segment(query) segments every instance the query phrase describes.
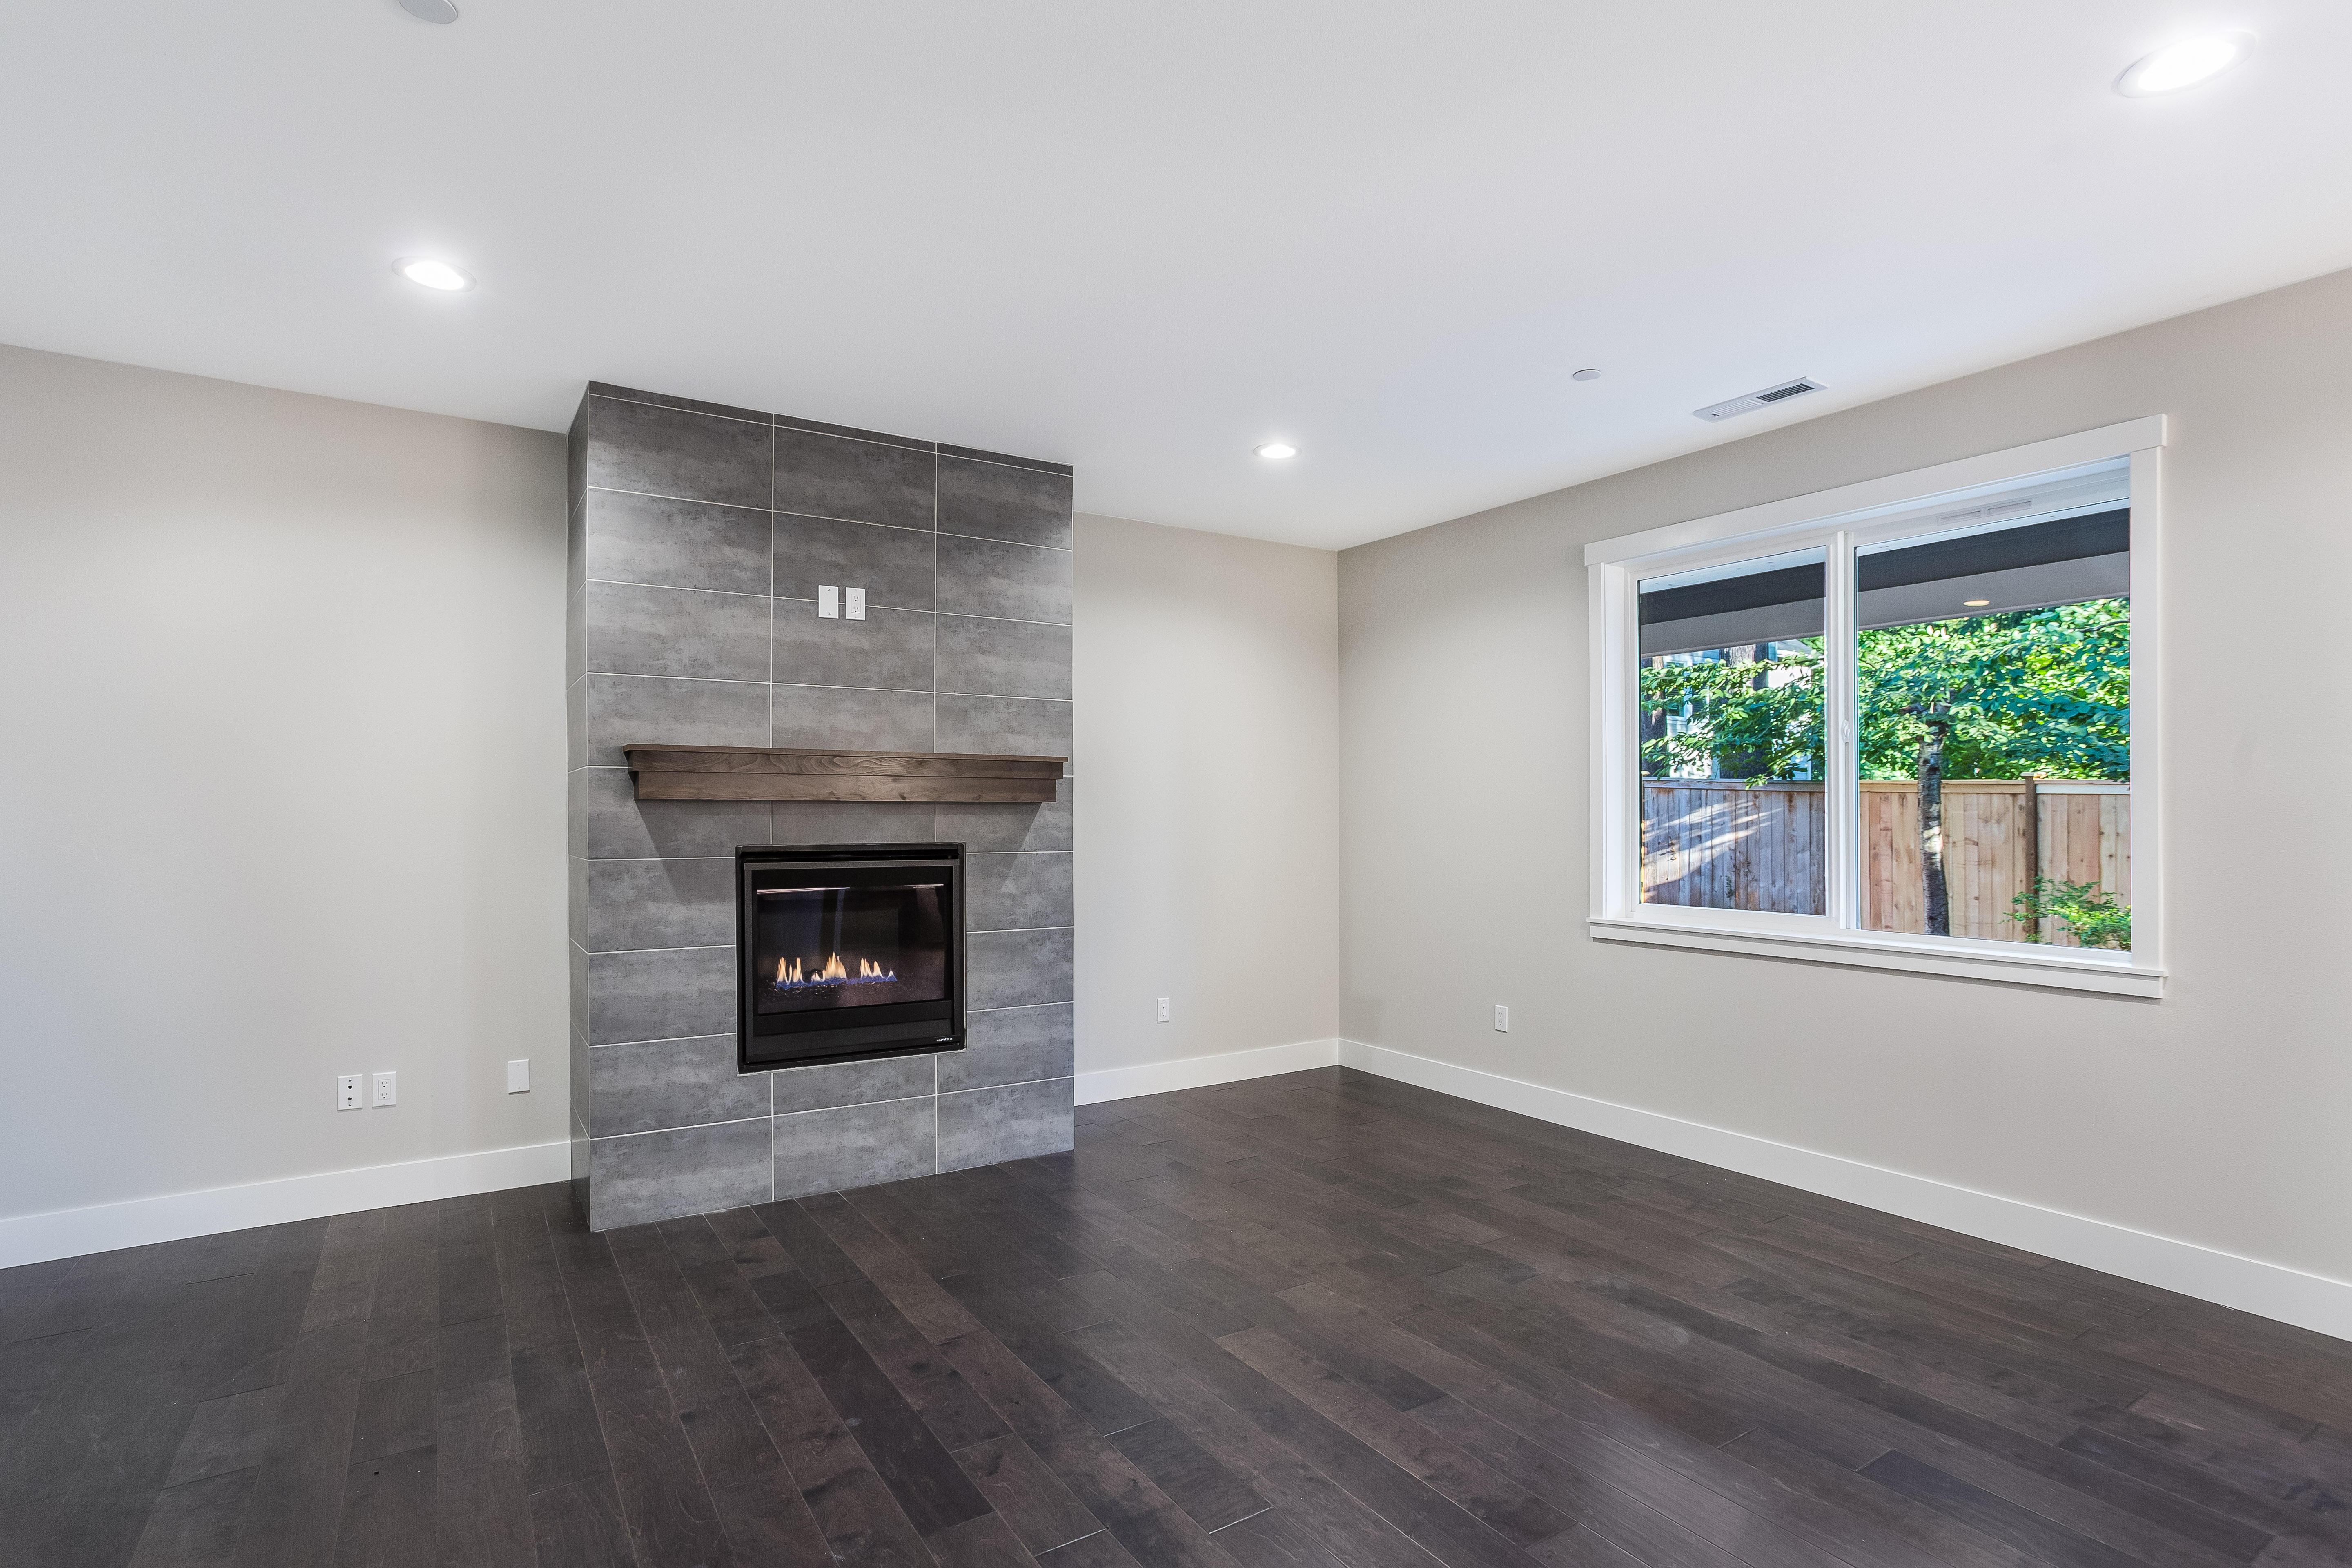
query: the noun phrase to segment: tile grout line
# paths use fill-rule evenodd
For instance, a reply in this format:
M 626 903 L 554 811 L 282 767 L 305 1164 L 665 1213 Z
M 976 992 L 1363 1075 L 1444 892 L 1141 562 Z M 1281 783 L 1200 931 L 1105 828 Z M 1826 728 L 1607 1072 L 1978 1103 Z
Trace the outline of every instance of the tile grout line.
M 770 480 L 771 484 L 769 564 L 771 613 L 769 616 L 770 679 L 768 692 L 769 746 L 774 746 L 776 688 L 774 591 L 776 587 L 775 566 L 778 542 L 775 507 L 777 442 L 772 416 L 770 423 Z M 769 1095 L 768 1121 L 770 1131 L 770 1156 L 768 1167 L 771 1203 L 776 1202 L 779 1184 L 778 1169 L 780 1131 L 775 1111 L 776 1075 L 771 1072 L 768 1076 Z M 765 814 L 770 824 L 765 835 L 771 846 L 776 842 L 777 805 L 770 803 Z M 742 1031 L 747 1026 L 738 1019 L 739 1051 Z
M 687 681 L 697 683 L 782 687 L 797 689 L 822 689 L 882 692 L 907 695 L 942 695 L 935 690 L 912 689 L 841 687 L 813 683 L 703 677 L 646 675 L 609 670 L 585 671 L 585 678 Z M 1075 699 L 1026 697 L 988 692 L 950 692 L 942 694 L 992 700 L 1069 704 Z M 618 766 L 625 764 L 587 764 L 583 766 Z M 1057 623 L 1031 623 L 1052 626 Z
M 777 454 L 772 416 L 770 424 L 770 453 L 768 465 L 770 480 L 770 526 L 769 563 L 771 612 L 767 618 L 769 679 L 767 694 L 769 735 L 768 743 L 772 749 L 775 745 L 776 667 L 774 596 L 775 580 L 776 529 L 774 505 L 775 498 Z M 772 804 L 768 813 L 770 819 L 769 836 L 772 843 L 775 812 Z M 771 1161 L 772 1198 L 773 1202 L 773 1164 Z
M 583 584 L 620 586 L 728 596 L 768 598 L 782 604 L 815 605 L 821 601 L 775 592 L 772 574 L 772 586 L 768 592 L 755 594 L 738 590 L 720 590 L 673 584 L 644 582 L 629 579 L 583 579 Z M 894 605 L 869 599 L 868 609 L 883 609 L 900 614 L 939 616 L 955 619 L 1071 629 L 1073 623 L 1045 621 L 1021 617 L 986 616 L 962 612 L 946 612 L 926 607 Z
M 680 502 L 690 505 L 717 507 L 735 510 L 766 511 L 772 515 L 893 529 L 904 531 L 928 532 L 981 542 L 1041 550 L 1066 554 L 1074 553 L 1074 546 L 1056 546 L 987 535 L 969 535 L 936 529 L 921 529 L 864 519 L 834 517 L 829 514 L 802 513 L 771 506 L 764 508 L 741 503 L 711 500 L 704 498 L 659 492 L 638 491 L 608 486 L 589 486 L 591 491 Z
M 930 750 L 936 754 L 939 750 L 938 731 L 939 728 L 938 616 L 936 606 L 940 597 L 939 576 L 939 536 L 937 526 L 940 521 L 940 490 L 937 462 L 935 454 L 933 481 L 933 552 L 931 594 L 934 608 L 931 625 L 932 731 Z M 937 811 L 934 804 L 933 828 L 935 833 Z M 937 1150 L 935 1138 L 935 1174 L 937 1163 Z

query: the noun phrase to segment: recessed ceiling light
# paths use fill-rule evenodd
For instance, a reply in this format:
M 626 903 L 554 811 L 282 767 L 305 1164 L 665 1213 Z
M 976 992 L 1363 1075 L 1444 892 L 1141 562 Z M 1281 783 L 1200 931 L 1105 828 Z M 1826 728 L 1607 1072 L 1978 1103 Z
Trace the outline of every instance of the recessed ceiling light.
M 442 291 L 461 291 L 474 288 L 475 280 L 471 274 L 449 263 L 434 258 L 406 258 L 394 262 L 394 269 L 403 277 L 424 287 Z
M 1963 602 L 1963 607 L 1983 607 L 1989 605 L 1990 599 L 1973 599 Z
M 1584 368 L 1573 373 L 1571 379 L 1580 382 L 1590 382 L 1600 378 L 1602 372 L 1596 368 Z
M 1297 456 L 1298 450 L 1295 446 L 1282 442 L 1272 442 L 1256 446 L 1255 453 L 1262 458 L 1272 460 L 1288 459 Z
M 415 17 L 431 23 L 443 24 L 453 23 L 458 19 L 458 11 L 452 0 L 399 0 L 402 8 Z
M 2116 81 L 2116 90 L 2126 96 L 2139 97 L 2166 94 L 2201 83 L 2243 62 L 2252 51 L 2256 39 L 2251 32 L 2236 31 L 2206 35 L 2181 40 L 2147 55 L 2127 68 Z

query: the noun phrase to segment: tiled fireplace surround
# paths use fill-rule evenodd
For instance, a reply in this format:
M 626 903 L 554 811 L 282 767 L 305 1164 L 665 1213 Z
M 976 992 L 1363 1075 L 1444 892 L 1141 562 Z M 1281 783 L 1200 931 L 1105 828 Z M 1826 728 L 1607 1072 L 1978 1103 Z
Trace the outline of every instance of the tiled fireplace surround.
M 653 742 L 1069 755 L 1071 732 L 1071 470 L 1045 463 L 592 384 L 572 430 L 569 691 L 573 1167 L 598 1229 L 1066 1150 L 1072 1145 L 1072 784 L 1049 805 L 636 802 L 620 746 Z M 969 846 L 968 1049 L 960 1052 L 737 1074 L 733 853 L 738 845 L 961 840 Z M 818 584 L 866 587 L 867 620 L 819 618 Z

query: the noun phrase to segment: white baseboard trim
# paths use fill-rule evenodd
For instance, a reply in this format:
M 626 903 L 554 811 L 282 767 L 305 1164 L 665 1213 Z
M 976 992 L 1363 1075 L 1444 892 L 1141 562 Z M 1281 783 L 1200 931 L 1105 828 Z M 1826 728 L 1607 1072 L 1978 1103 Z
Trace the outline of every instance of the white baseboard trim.
M 311 1174 L 0 1219 L 0 1268 L 358 1211 L 566 1180 L 571 1176 L 571 1143 L 566 1141 Z
M 1345 1038 L 1337 1043 L 1339 1064 L 1396 1080 L 1714 1165 L 2118 1276 L 2336 1337 L 2352 1340 L 2352 1284 L 1997 1195 Z
M 1322 1039 L 1076 1074 L 1075 1100 L 1080 1105 L 1160 1093 L 1336 1065 L 1340 1043 L 1335 1039 Z

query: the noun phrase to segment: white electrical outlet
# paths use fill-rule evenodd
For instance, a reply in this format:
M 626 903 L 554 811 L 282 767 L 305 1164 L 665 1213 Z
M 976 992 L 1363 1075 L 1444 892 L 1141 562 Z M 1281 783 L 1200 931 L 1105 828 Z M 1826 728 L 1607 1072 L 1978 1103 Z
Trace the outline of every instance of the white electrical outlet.
M 338 1110 L 361 1110 L 363 1106 L 362 1084 L 362 1074 L 340 1075 L 338 1079 Z
M 846 587 L 845 592 L 845 617 L 852 620 L 862 620 L 866 619 L 866 590 L 859 587 Z
M 396 1104 L 396 1072 L 384 1071 L 373 1074 L 373 1104 L 376 1107 L 389 1107 Z
M 1494 1027 L 1496 1032 L 1509 1032 L 1509 1017 L 1507 1005 L 1498 1004 L 1494 1006 Z
M 1171 1021 L 1171 997 L 1157 997 L 1156 1015 L 1157 1021 L 1163 1023 Z
M 821 618 L 840 618 L 839 588 L 835 585 L 819 585 L 818 614 Z
M 528 1058 L 507 1061 L 507 1091 L 510 1094 L 528 1092 L 530 1089 L 530 1063 Z

